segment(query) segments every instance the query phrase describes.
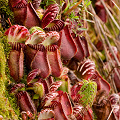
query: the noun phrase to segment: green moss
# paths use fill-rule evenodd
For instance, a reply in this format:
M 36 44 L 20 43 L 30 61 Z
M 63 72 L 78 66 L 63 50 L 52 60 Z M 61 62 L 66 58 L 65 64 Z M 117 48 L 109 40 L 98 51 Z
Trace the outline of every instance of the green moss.
M 13 13 L 10 9 L 8 4 L 8 0 L 0 0 L 0 13 L 1 15 L 4 14 L 4 16 L 7 20 L 8 17 L 12 22 L 13 18 Z
M 8 43 L 7 41 L 7 37 L 5 36 L 1 36 L 0 38 L 0 42 L 4 45 L 3 46 L 5 52 L 5 56 L 8 60 L 9 56 L 9 55 L 11 47 Z
M 1 43 L 0 44 L 0 75 L 3 77 L 5 77 L 5 67 L 6 61 L 4 53 L 4 50 L 2 46 L 4 45 Z
M 6 94 L 6 91 L 4 83 L 4 78 L 2 77 L 0 77 L 0 115 L 4 116 L 3 117 L 3 120 L 9 120 L 10 119 L 14 120 L 18 120 L 18 117 L 15 112 L 13 108 L 12 108 L 8 98 L 7 99 L 5 92 Z
M 8 77 L 6 75 L 6 71 L 5 73 L 6 69 L 6 58 L 4 52 L 4 46 L 3 48 L 4 44 L 2 42 L 1 44 L 2 39 L 0 39 L 1 40 L 0 43 L 0 115 L 4 116 L 3 117 L 3 120 L 10 120 L 10 119 L 14 120 L 18 120 L 18 116 L 20 115 L 19 110 L 17 107 L 16 101 L 14 96 L 9 94 L 9 92 L 7 90 L 5 84 L 6 86 L 9 81 Z
M 1 29 L 0 30 L 1 33 L 0 38 L 0 43 L 2 44 L 4 51 L 4 55 L 6 60 L 7 61 L 9 57 L 9 52 L 10 54 L 11 47 L 8 43 L 7 41 L 7 37 L 3 35 L 5 34 L 4 33 L 5 31 Z M 8 62 L 6 62 L 5 67 L 5 71 L 8 78 L 11 78 L 12 81 L 12 79 L 9 74 L 9 69 L 7 63 Z

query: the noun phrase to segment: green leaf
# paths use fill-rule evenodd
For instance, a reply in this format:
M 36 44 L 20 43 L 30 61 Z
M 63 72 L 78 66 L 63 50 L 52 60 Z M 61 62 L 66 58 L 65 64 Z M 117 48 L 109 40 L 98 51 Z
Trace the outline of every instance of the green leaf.
M 82 30 L 83 31 L 88 29 L 86 28 L 78 28 L 78 30 Z
M 86 12 L 92 16 L 95 16 L 93 14 L 86 9 L 85 10 Z
M 73 12 L 71 12 L 70 17 L 71 18 L 73 18 L 75 16 Z
M 40 99 L 41 98 L 45 95 L 45 92 L 44 87 L 42 83 L 37 82 L 35 83 L 34 84 L 33 88 L 35 93 L 39 95 Z
M 56 1 L 54 0 L 45 0 L 41 2 L 41 5 L 44 5 L 44 9 L 47 9 L 45 8 L 51 4 L 56 4 Z
M 74 16 L 73 19 L 79 19 L 79 16 Z
M 34 94 L 33 99 L 39 99 L 39 94 Z
M 91 3 L 91 1 L 89 1 L 86 5 L 87 8 Z
M 91 1 L 86 0 L 85 2 L 84 0 L 85 7 L 88 7 L 91 3 Z
M 95 23 L 94 22 L 93 20 L 86 19 L 82 19 L 84 20 L 91 23 Z
M 80 24 L 79 22 L 78 26 L 82 26 L 81 22 Z

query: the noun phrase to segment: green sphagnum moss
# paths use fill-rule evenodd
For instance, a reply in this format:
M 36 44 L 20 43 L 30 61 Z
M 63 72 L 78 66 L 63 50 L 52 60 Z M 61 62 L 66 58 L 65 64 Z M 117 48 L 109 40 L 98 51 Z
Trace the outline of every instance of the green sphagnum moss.
M 19 120 L 20 113 L 18 107 L 17 109 L 16 98 L 14 96 L 9 94 L 7 90 L 7 86 L 9 81 L 9 77 L 6 74 L 6 68 L 8 69 L 6 64 L 6 60 L 5 51 L 4 52 L 5 45 L 2 43 L 5 38 L 4 37 L 0 37 L 0 115 L 4 116 L 3 117 L 3 120 Z
M 5 19 L 7 20 L 8 18 L 12 21 L 10 22 L 13 22 L 13 13 L 10 9 L 8 4 L 8 0 L 0 0 L 0 15 L 4 14 Z

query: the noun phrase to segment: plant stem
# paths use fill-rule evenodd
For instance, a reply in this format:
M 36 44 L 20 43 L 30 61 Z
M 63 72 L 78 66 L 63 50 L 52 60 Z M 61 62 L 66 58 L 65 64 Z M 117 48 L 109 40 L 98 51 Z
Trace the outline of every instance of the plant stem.
M 109 119 L 113 112 L 114 108 L 113 107 L 107 119 L 108 120 L 109 120 Z
M 120 65 L 120 63 L 118 59 L 114 53 L 114 52 L 108 39 L 106 35 L 105 36 L 105 32 L 100 22 L 100 21 L 93 8 L 91 4 L 90 6 L 90 10 L 91 10 L 93 15 L 94 15 L 93 19 L 94 19 L 96 25 L 100 35 L 101 39 L 103 43 L 104 48 L 106 53 L 108 53 L 107 49 L 106 46 L 106 42 L 108 46 L 110 50 L 110 51 L 114 57 L 114 58 L 116 61 L 119 67 Z M 114 81 L 115 80 L 111 79 L 111 82 L 113 86 L 115 93 L 117 93 L 118 92 L 116 87 L 114 83 Z M 114 68 L 115 66 L 115 65 L 112 59 L 110 58 L 109 54 L 106 55 L 109 57 L 109 61 L 112 61 L 111 63 Z M 119 79 L 120 79 L 120 76 L 116 68 L 115 71 Z M 105 39 L 103 39 L 104 36 Z M 101 36 L 103 35 L 103 37 Z M 102 32 L 102 35 L 101 34 Z
M 112 2 L 118 9 L 120 12 L 120 9 L 116 3 L 112 0 L 111 0 Z
M 110 16 L 117 28 L 120 30 L 120 27 L 110 12 L 106 6 L 103 0 L 101 0 L 102 3 L 109 16 Z

